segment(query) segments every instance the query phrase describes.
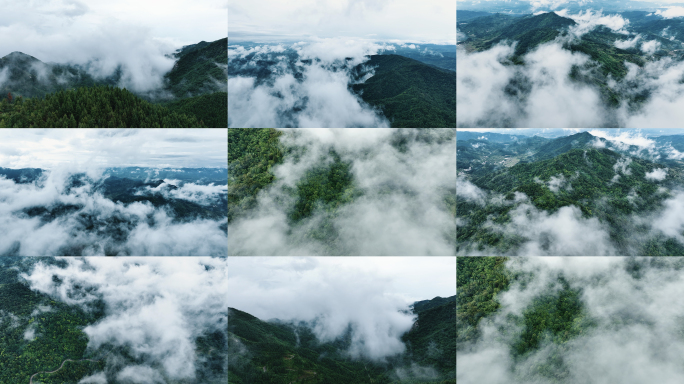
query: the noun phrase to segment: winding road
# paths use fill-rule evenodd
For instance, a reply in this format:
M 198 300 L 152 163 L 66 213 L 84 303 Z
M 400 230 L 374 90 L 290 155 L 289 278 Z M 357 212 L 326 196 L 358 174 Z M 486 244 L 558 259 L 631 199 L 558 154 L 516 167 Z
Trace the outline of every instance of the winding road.
M 96 362 L 100 360 L 87 359 L 75 360 L 69 359 L 65 359 L 60 366 L 60 367 L 53 371 L 43 371 L 35 373 L 30 377 L 30 381 L 29 384 L 33 384 L 33 379 L 36 375 L 44 373 L 51 374 L 56 372 L 62 369 L 64 365 L 67 361 L 75 362 L 86 361 Z

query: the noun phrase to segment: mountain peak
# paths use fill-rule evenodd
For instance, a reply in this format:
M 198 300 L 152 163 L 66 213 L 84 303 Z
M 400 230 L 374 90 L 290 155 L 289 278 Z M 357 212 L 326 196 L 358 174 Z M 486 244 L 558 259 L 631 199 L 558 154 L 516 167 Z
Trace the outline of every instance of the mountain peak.
M 13 60 L 20 60 L 24 61 L 28 60 L 33 61 L 41 61 L 36 58 L 32 56 L 19 51 L 14 51 L 3 57 L 2 58 L 2 59 Z

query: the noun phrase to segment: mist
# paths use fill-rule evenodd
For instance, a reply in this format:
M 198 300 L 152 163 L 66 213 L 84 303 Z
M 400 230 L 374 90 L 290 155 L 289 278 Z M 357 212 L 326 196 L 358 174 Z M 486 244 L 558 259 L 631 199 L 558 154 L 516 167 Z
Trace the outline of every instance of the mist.
M 493 314 L 480 320 L 481 335 L 477 340 L 459 344 L 457 354 L 457 377 L 459 382 L 466 383 L 637 383 L 650 382 L 675 383 L 684 380 L 681 353 L 684 349 L 684 340 L 681 336 L 681 299 L 684 286 L 681 271 L 683 258 L 627 258 L 573 257 L 569 258 L 517 258 L 508 260 L 505 267 L 512 273 L 522 274 L 528 278 L 512 280 L 510 288 L 496 297 L 502 306 Z M 539 347 L 514 358 L 512 346 L 520 337 L 523 328 L 519 319 L 532 305 L 535 299 L 558 292 L 562 288 L 560 278 L 568 284 L 568 289 L 578 292 L 582 308 L 581 318 L 575 322 L 582 331 L 563 343 L 553 343 L 551 335 L 542 337 Z
M 92 311 L 98 302 L 104 303 L 104 317 L 82 329 L 88 336 L 88 352 L 99 352 L 106 361 L 105 370 L 83 379 L 81 383 L 127 382 L 144 383 L 176 381 L 198 383 L 211 378 L 213 382 L 225 382 L 227 372 L 220 373 L 218 378 L 200 372 L 206 356 L 197 355 L 196 338 L 217 332 L 224 334 L 227 325 L 226 298 L 228 293 L 226 284 L 227 266 L 225 258 L 63 258 L 57 263 L 38 262 L 30 272 L 21 274 L 33 290 L 49 295 L 54 299 Z M 223 360 L 225 351 L 217 351 Z
M 230 255 L 422 255 L 453 255 L 455 246 L 455 212 L 449 202 L 455 196 L 456 172 L 455 130 L 451 129 L 284 129 L 280 140 L 286 148 L 292 148 L 297 156 L 286 156 L 283 163 L 272 168 L 276 178 L 270 187 L 259 192 L 256 206 L 228 225 L 228 247 Z M 338 155 L 341 161 L 350 164 L 353 185 L 347 194 L 353 197 L 335 208 L 334 214 L 323 208 L 315 208 L 311 216 L 296 223 L 289 222 L 288 216 L 297 202 L 291 192 L 304 179 L 309 170 L 333 163 L 332 151 Z M 319 228 L 326 228 L 334 233 L 334 242 L 318 239 L 311 233 Z

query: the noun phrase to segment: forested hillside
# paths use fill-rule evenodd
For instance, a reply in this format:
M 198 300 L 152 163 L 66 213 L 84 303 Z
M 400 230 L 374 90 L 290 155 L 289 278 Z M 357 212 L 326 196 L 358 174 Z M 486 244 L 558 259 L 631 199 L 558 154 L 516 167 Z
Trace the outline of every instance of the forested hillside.
M 178 60 L 172 70 L 165 76 L 169 83 L 168 88 L 177 98 L 182 98 L 217 92 L 226 92 L 227 82 L 227 37 L 210 43 L 203 41 L 197 44 L 186 47 L 177 53 Z
M 62 91 L 52 94 L 47 94 L 44 98 L 14 99 L 10 101 L 6 98 L 0 101 L 0 128 L 77 128 L 81 127 L 90 128 L 182 128 L 205 127 L 195 116 L 176 112 L 164 107 L 143 100 L 125 89 L 107 86 L 94 86 Z
M 351 328 L 345 335 L 331 342 L 320 343 L 307 323 L 294 324 L 277 321 L 265 322 L 249 314 L 233 308 L 229 308 L 229 383 L 285 383 L 289 382 L 332 383 L 369 382 L 380 383 L 455 383 L 456 338 L 456 297 L 445 299 L 435 298 L 439 304 L 416 313 L 418 317 L 414 327 L 401 338 L 408 348 L 402 355 L 388 357 L 385 361 L 375 361 L 364 358 L 352 359 L 344 352 L 351 346 Z M 402 368 L 410 368 L 413 364 L 436 369 L 437 374 L 431 379 L 408 378 L 401 376 Z
M 438 128 L 455 127 L 456 119 L 455 115 L 456 105 L 456 78 L 454 72 L 430 66 L 409 58 L 396 55 L 372 55 L 369 61 L 358 67 L 359 77 L 363 77 L 366 72 L 361 68 L 375 67 L 374 75 L 363 83 L 352 85 L 352 89 L 359 94 L 368 103 L 381 109 L 390 122 L 392 127 L 402 128 L 411 127 L 433 127 Z

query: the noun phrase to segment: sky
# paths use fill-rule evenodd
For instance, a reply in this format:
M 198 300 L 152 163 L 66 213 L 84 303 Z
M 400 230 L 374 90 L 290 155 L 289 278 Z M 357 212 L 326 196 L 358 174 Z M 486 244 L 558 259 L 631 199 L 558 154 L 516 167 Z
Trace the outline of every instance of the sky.
M 431 299 L 436 296 L 447 297 L 456 295 L 456 257 L 235 257 L 228 259 L 228 306 L 251 314 L 263 320 L 276 319 L 295 322 L 304 321 L 314 325 L 313 331 L 321 341 L 330 341 L 342 335 L 350 323 L 353 327 L 352 344 L 348 352 L 373 358 L 381 358 L 404 351 L 404 345 L 400 340 L 401 334 L 409 330 L 413 323 L 413 315 L 402 312 L 414 301 Z
M 0 39 L 0 58 L 16 50 L 46 62 L 81 64 L 92 63 L 89 71 L 92 75 L 107 77 L 119 64 L 124 67 L 126 81 L 122 85 L 138 91 L 146 91 L 159 86 L 161 76 L 173 67 L 174 60 L 164 56 L 183 46 L 204 41 L 212 42 L 227 36 L 226 0 L 172 0 L 161 2 L 154 0 L 36 0 L 22 1 L 0 0 L 0 35 L 9 37 Z
M 0 131 L 0 167 L 9 168 L 34 168 L 51 169 L 61 166 L 75 169 L 82 172 L 94 168 L 138 166 L 143 167 L 176 168 L 227 167 L 227 131 L 223 129 L 6 129 Z
M 504 134 L 521 135 L 538 135 L 547 137 L 554 136 L 552 137 L 570 135 L 584 131 L 603 131 L 613 135 L 617 135 L 625 133 L 634 134 L 640 134 L 653 136 L 668 135 L 677 135 L 684 134 L 684 129 L 675 128 L 651 129 L 609 128 L 520 128 L 458 128 L 457 132 L 469 131 L 472 132 L 488 132 Z
M 229 40 L 234 41 L 256 41 L 260 42 L 309 40 L 313 38 L 329 38 L 340 37 L 386 41 L 392 39 L 415 42 L 442 44 L 455 44 L 456 36 L 456 3 L 452 0 L 426 0 L 419 2 L 412 0 L 295 0 L 286 2 L 275 0 L 256 0 L 252 1 L 228 0 L 228 22 Z

